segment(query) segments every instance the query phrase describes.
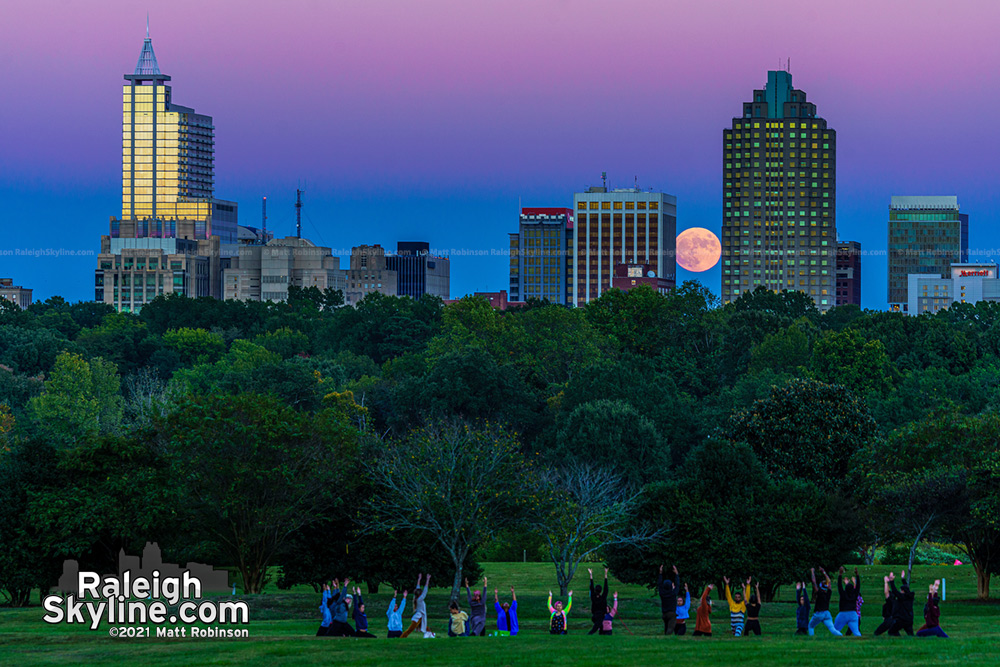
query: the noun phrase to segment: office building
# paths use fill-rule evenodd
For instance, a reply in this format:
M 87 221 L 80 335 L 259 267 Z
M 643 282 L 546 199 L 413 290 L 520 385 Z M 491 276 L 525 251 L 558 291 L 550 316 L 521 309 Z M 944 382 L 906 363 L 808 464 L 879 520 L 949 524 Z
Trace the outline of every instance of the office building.
M 14 285 L 12 278 L 0 278 L 0 299 L 16 304 L 22 309 L 25 309 L 32 304 L 32 289 Z
M 888 297 L 889 309 L 893 311 L 906 311 L 911 303 L 908 292 L 910 275 L 923 273 L 949 278 L 952 264 L 968 263 L 968 215 L 960 213 L 957 196 L 892 196 L 890 205 L 888 229 Z
M 836 270 L 836 306 L 852 304 L 861 307 L 861 243 L 854 241 L 837 243 Z
M 396 295 L 410 297 L 416 299 L 425 294 L 430 294 L 447 300 L 450 295 L 450 259 L 431 255 L 428 242 L 410 241 L 399 241 L 395 255 L 385 255 L 385 263 L 387 270 L 395 272 L 397 280 Z
M 314 287 L 322 291 L 327 289 L 344 290 L 346 285 L 345 272 L 340 269 L 340 258 L 332 255 L 331 248 L 314 245 L 310 240 L 294 237 L 271 240 L 265 244 L 244 244 L 240 246 L 238 256 L 232 259 L 231 266 L 223 270 L 224 299 L 280 302 L 287 300 L 289 287 L 294 286 L 302 288 Z
M 363 245 L 352 248 L 349 266 L 346 272 L 345 289 L 345 304 L 350 305 L 355 305 L 370 293 L 377 292 L 390 296 L 396 296 L 398 279 L 397 272 L 388 268 L 385 250 L 378 244 L 373 245 Z
M 574 211 L 576 218 L 573 225 L 572 304 L 580 307 L 612 288 L 617 265 L 647 264 L 655 275 L 666 280 L 672 288 L 676 280 L 676 197 L 660 192 L 642 191 L 637 188 L 609 189 L 605 184 L 574 195 Z
M 573 257 L 572 253 L 574 217 L 572 208 L 521 208 L 518 233 L 509 233 L 509 293 L 511 301 L 516 302 L 531 299 L 545 299 L 553 303 L 568 304 L 573 302 Z
M 807 101 L 805 92 L 793 88 L 790 72 L 769 70 L 765 88 L 753 91 L 753 101 L 744 103 L 742 116 L 733 118 L 730 128 L 723 130 L 722 303 L 728 303 L 759 287 L 776 291 L 795 290 L 809 294 L 822 312 L 835 305 L 836 229 L 836 133 L 817 113 L 816 104 Z
M 174 292 L 194 296 L 221 296 L 222 270 L 236 254 L 238 241 L 238 212 L 236 203 L 214 198 L 214 129 L 212 118 L 173 102 L 169 76 L 161 72 L 147 31 L 135 72 L 125 75 L 122 102 L 122 204 L 120 218 L 111 217 L 109 236 L 102 237 L 98 268 L 95 273 L 95 299 L 114 305 L 120 311 L 136 311 L 158 294 Z M 140 264 L 147 268 L 139 275 L 133 275 L 126 266 L 136 267 Z M 150 266 L 156 266 L 156 275 L 151 275 Z
M 910 274 L 907 278 L 907 291 L 908 301 L 904 310 L 908 315 L 932 314 L 949 307 L 955 303 L 968 303 L 972 304 L 982 301 L 1000 301 L 1000 279 L 998 279 L 997 265 L 988 263 L 957 263 L 949 266 L 948 275 L 921 273 Z

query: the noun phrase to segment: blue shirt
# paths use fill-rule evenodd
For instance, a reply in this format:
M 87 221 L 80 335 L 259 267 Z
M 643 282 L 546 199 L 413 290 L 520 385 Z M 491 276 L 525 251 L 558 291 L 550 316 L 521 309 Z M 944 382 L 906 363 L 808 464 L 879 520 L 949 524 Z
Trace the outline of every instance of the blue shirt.
M 685 603 L 676 607 L 676 620 L 686 620 L 690 618 L 689 613 L 691 598 L 689 592 L 685 592 Z
M 327 590 L 323 590 L 321 604 L 319 608 L 323 618 L 321 625 L 321 627 L 329 627 L 332 622 L 332 616 L 328 605 L 328 601 L 330 597 L 330 592 Z
M 495 608 L 497 615 L 497 626 L 499 631 L 509 631 L 511 635 L 517 635 L 519 629 L 517 615 L 516 611 L 518 602 L 514 599 L 506 613 L 499 603 L 495 603 Z M 508 628 L 507 619 L 509 615 L 510 625 Z
M 387 629 L 390 631 L 402 631 L 402 618 L 407 598 L 403 597 L 398 609 L 394 611 L 396 599 L 395 598 L 391 601 L 387 612 Z

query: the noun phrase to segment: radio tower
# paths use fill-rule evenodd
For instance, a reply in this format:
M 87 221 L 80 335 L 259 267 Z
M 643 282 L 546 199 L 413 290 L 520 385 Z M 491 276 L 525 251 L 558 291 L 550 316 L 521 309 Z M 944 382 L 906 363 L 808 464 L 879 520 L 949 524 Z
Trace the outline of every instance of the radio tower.
M 296 191 L 296 201 L 295 205 L 296 211 L 296 226 L 297 238 L 301 239 L 301 211 L 302 205 L 301 196 L 305 191 L 297 188 Z

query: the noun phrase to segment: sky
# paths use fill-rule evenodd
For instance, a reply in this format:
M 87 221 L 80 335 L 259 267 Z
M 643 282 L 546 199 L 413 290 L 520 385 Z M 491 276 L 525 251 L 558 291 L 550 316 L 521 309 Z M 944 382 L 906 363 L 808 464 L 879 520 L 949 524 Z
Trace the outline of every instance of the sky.
M 616 0 L 419 0 L 181 0 L 137 2 L 133 0 L 0 0 L 0 276 L 35 289 L 35 300 L 58 294 L 72 301 L 92 298 L 96 254 L 110 217 L 120 214 L 120 86 L 136 65 L 149 13 L 151 39 L 162 71 L 172 77 L 173 101 L 213 116 L 216 134 L 216 197 L 238 201 L 241 223 L 259 226 L 261 196 L 268 196 L 268 227 L 279 235 L 294 234 L 294 189 L 304 187 L 303 236 L 346 255 L 354 244 L 422 240 L 451 257 L 451 296 L 507 288 L 507 233 L 517 230 L 518 206 L 565 206 L 607 172 L 611 187 L 655 188 L 678 198 L 678 230 L 703 226 L 719 234 L 722 220 L 722 132 L 779 62 L 789 61 L 793 80 L 838 134 L 837 227 L 840 239 L 862 242 L 862 306 L 885 309 L 888 204 L 893 194 L 955 195 L 970 218 L 970 260 L 1000 260 L 997 192 L 1000 125 L 993 118 L 1000 105 L 1000 3 L 993 0 L 841 0 L 832 4 L 794 0 Z M 696 278 L 719 294 L 720 270 L 696 274 L 679 270 L 679 279 Z

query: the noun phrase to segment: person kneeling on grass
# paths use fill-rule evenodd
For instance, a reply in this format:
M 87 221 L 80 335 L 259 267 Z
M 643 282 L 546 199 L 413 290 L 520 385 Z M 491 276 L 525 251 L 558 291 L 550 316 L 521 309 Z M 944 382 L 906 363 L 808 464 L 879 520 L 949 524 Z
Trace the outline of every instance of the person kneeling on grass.
M 938 637 L 947 638 L 948 636 L 941 628 L 939 624 L 940 613 L 938 593 L 941 584 L 941 580 L 936 580 L 929 588 L 928 598 L 924 612 L 925 624 L 917 631 L 916 636 L 921 637 Z
M 331 623 L 332 623 L 332 615 L 328 603 L 331 595 L 329 584 L 324 583 L 320 606 L 319 610 L 322 616 L 322 620 L 316 636 L 319 637 L 328 636 Z
M 548 609 L 550 613 L 550 634 L 557 635 L 563 635 L 567 634 L 568 626 L 568 613 L 572 607 L 572 600 L 573 592 L 569 591 L 567 603 L 564 610 L 562 601 L 556 601 L 554 607 L 552 601 L 552 592 L 549 590 L 548 605 Z
M 503 636 L 516 636 L 519 632 L 517 613 L 517 604 L 515 591 L 512 585 L 510 588 L 512 599 L 512 603 L 505 602 L 501 604 L 499 601 L 497 588 L 495 591 L 495 608 L 497 615 L 497 621 L 498 635 Z
M 696 621 L 695 630 L 692 635 L 696 637 L 703 636 L 712 637 L 712 626 L 710 618 L 712 607 L 712 601 L 710 597 L 710 593 L 714 588 L 714 584 L 708 584 L 704 589 L 699 605 L 696 611 Z
M 449 606 L 450 617 L 449 622 L 448 637 L 465 637 L 469 636 L 469 627 L 468 623 L 469 615 L 465 612 L 461 610 L 457 601 L 452 601 Z
M 613 620 L 617 613 L 618 607 L 618 595 L 617 591 L 613 595 L 613 605 L 606 607 L 605 615 L 603 616 L 601 628 L 599 632 L 600 635 L 613 635 Z
M 677 636 L 686 635 L 686 623 L 690 616 L 690 607 L 691 599 L 687 582 L 684 585 L 684 597 L 677 596 L 676 616 L 674 632 Z
M 468 579 L 465 580 L 465 584 L 468 602 L 470 607 L 469 632 L 470 636 L 485 636 L 486 610 L 487 579 L 484 575 L 483 580 L 483 588 L 481 592 L 477 590 L 471 593 L 470 589 Z
M 368 621 L 366 613 L 366 606 L 363 600 L 360 587 L 355 587 L 354 591 L 353 612 L 353 619 L 355 623 L 355 637 L 374 638 L 376 636 L 368 631 Z
M 333 580 L 333 588 L 328 603 L 331 610 L 332 620 L 327 636 L 354 636 L 355 632 L 347 622 L 348 616 L 348 606 L 353 597 L 348 593 L 350 580 L 346 578 L 342 587 L 340 586 L 339 580 Z
M 854 571 L 854 576 L 847 580 L 845 586 L 845 568 L 841 566 L 838 575 L 839 611 L 834 621 L 834 626 L 837 631 L 842 633 L 846 625 L 852 635 L 860 637 L 859 619 L 860 576 L 856 567 Z
M 396 600 L 397 592 L 395 589 L 393 597 L 389 604 L 387 611 L 387 638 L 399 638 L 402 634 L 402 615 L 405 608 L 407 592 L 405 589 L 400 602 Z

